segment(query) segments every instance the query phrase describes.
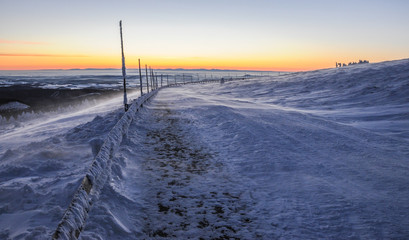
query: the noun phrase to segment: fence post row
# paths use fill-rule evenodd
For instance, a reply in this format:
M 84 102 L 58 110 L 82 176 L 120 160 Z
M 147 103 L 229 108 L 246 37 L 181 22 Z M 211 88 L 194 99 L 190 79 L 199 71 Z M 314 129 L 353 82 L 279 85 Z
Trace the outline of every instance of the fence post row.
M 128 111 L 129 107 L 127 96 L 126 83 L 126 70 L 123 41 L 122 24 L 122 20 L 119 21 L 120 29 L 121 50 L 122 60 L 122 67 L 123 85 L 124 97 L 123 104 L 124 102 L 125 111 Z M 148 73 L 148 67 L 145 63 L 146 85 L 146 89 L 147 93 L 151 92 L 159 88 L 159 84 L 158 77 L 154 70 L 149 66 L 149 75 Z M 206 74 L 204 74 L 204 77 L 201 81 L 200 78 L 199 73 L 196 73 L 197 79 L 196 83 L 213 81 L 217 81 L 218 77 L 214 78 L 212 74 L 210 74 L 210 79 L 208 79 Z M 143 85 L 141 63 L 140 58 L 138 58 L 139 74 L 139 79 L 140 91 L 141 97 L 143 94 Z M 190 83 L 194 83 L 194 73 L 185 77 L 185 73 L 180 74 L 182 78 L 181 80 L 182 84 L 189 83 L 189 79 L 185 79 L 190 77 Z M 174 76 L 174 84 L 178 85 L 177 76 L 181 77 L 175 73 Z M 160 76 L 160 87 L 163 87 L 163 73 Z M 167 73 L 166 78 L 166 83 L 169 87 L 169 76 Z M 219 82 L 223 83 L 226 79 L 222 77 Z M 233 80 L 229 73 L 228 79 Z M 235 78 L 238 79 L 237 73 Z M 149 76 L 150 74 L 150 82 L 149 80 Z M 246 79 L 247 77 L 242 78 Z

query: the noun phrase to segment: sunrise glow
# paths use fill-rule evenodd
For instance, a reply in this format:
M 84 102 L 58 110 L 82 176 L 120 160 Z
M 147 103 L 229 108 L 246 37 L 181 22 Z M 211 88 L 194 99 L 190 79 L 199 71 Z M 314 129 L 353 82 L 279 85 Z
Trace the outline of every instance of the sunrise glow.
M 345 1 L 341 4 L 330 1 L 280 1 L 256 1 L 252 2 L 240 1 L 165 1 L 131 2 L 126 1 L 95 3 L 90 2 L 72 1 L 58 4 L 50 0 L 36 2 L 25 0 L 21 1 L 1 1 L 0 18 L 5 24 L 1 27 L 0 40 L 0 70 L 95 68 L 120 68 L 120 51 L 118 22 L 122 19 L 124 23 L 124 43 L 128 68 L 136 68 L 138 57 L 145 63 L 155 68 L 224 69 L 285 71 L 309 70 L 334 67 L 335 62 L 346 62 L 366 59 L 372 62 L 407 58 L 409 55 L 407 23 L 409 18 L 404 10 L 409 8 L 409 3 L 405 1 L 363 1 L 357 2 Z M 348 7 L 352 2 L 354 7 Z M 148 9 L 155 9 L 154 13 Z

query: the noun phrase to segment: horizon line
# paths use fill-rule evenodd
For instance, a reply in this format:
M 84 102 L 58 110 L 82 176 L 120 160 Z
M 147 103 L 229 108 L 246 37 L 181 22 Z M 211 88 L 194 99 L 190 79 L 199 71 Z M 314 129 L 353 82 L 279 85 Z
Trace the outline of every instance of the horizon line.
M 239 69 L 228 69 L 208 68 L 151 68 L 154 70 L 159 70 L 176 71 L 180 70 L 195 71 L 227 71 L 248 72 L 289 72 L 304 71 L 302 70 L 285 71 L 271 70 L 253 70 L 247 69 L 243 70 Z M 116 68 L 94 68 L 90 67 L 92 68 L 55 68 L 33 69 L 0 69 L 0 71 L 44 71 L 59 70 L 63 71 L 78 70 L 119 70 L 120 72 L 121 68 L 120 67 Z M 126 70 L 139 70 L 139 68 L 126 68 Z M 312 70 L 307 70 L 309 71 L 313 71 L 318 70 L 320 69 L 316 69 Z

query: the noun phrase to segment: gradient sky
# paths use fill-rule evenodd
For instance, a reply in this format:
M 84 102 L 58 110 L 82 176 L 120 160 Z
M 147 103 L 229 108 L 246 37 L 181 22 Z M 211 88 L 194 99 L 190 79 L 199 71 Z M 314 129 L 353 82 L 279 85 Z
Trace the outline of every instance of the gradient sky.
M 334 67 L 335 62 L 347 62 L 366 59 L 372 62 L 409 58 L 409 1 L 405 0 L 223 0 L 110 0 L 72 0 L 68 1 L 56 0 L 0 0 L 0 70 L 22 69 L 117 68 L 121 67 L 119 27 L 119 20 L 123 20 L 126 61 L 128 69 L 137 67 L 137 59 L 155 68 L 207 68 L 294 71 Z

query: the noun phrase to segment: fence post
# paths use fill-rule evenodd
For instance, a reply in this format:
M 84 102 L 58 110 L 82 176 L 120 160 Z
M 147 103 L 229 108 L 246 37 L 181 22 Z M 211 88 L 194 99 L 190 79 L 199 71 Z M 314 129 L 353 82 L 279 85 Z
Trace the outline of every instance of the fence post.
M 151 68 L 152 80 L 153 82 L 152 83 L 154 87 L 155 91 L 157 89 L 155 75 L 153 70 Z
M 151 69 L 151 73 L 153 81 L 152 83 L 154 87 L 155 91 L 157 89 L 156 84 L 154 70 Z
M 147 91 L 149 94 L 149 84 L 148 73 L 147 64 L 145 64 L 146 76 Z
M 163 85 L 163 74 L 161 74 L 161 88 Z
M 151 67 L 149 67 L 151 80 L 150 81 L 152 91 L 154 88 L 154 84 L 153 83 L 154 79 L 153 81 L 153 76 Z
M 141 68 L 140 59 L 138 59 L 139 69 L 139 73 L 140 83 L 140 87 L 141 97 L 143 94 L 143 92 L 142 87 L 143 89 L 142 83 L 142 79 Z
M 121 44 L 122 62 L 122 71 L 123 79 L 124 97 L 124 106 L 125 112 L 127 111 L 129 106 L 128 106 L 127 102 L 126 85 L 126 76 L 125 61 L 123 45 L 122 27 L 122 21 L 121 19 L 119 23 L 120 27 L 120 34 Z

